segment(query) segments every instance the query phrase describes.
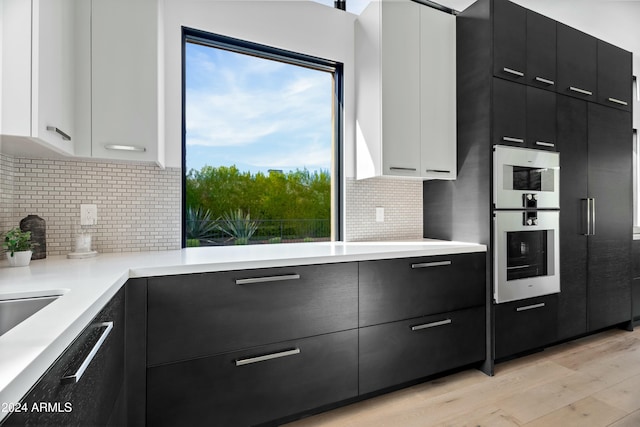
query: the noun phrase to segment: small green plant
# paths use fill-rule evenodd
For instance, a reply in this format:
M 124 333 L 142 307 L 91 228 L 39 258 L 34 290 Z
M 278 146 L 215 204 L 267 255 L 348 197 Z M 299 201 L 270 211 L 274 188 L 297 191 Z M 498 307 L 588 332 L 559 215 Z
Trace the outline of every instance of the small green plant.
M 31 242 L 31 231 L 22 231 L 19 227 L 15 227 L 7 232 L 4 239 L 3 248 L 10 252 L 10 256 L 13 257 L 15 252 L 28 251 L 32 249 L 38 244 Z
M 200 240 L 198 239 L 187 239 L 186 242 L 186 247 L 199 247 L 200 245 Z
M 282 238 L 280 237 L 273 237 L 268 239 L 268 243 L 273 244 L 277 244 L 282 243 Z
M 235 245 L 243 245 L 248 244 L 249 241 L 258 228 L 259 222 L 251 219 L 249 212 L 245 215 L 241 208 L 236 210 L 223 214 L 219 227 L 223 232 L 235 239 Z
M 303 242 L 308 243 L 310 242 L 314 242 L 314 239 L 311 237 L 305 237 L 303 240 Z
M 215 222 L 217 221 L 211 219 L 211 212 L 207 209 L 199 207 L 195 208 L 191 207 L 187 207 L 186 214 L 186 228 L 187 246 L 190 246 L 189 241 L 204 239 L 211 237 L 219 229 Z

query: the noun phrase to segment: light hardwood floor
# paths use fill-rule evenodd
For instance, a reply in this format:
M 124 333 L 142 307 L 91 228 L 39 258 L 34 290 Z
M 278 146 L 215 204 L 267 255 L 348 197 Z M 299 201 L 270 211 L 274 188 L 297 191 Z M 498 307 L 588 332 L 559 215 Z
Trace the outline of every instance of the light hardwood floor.
M 489 377 L 476 370 L 468 370 L 291 423 L 286 427 L 388 427 L 473 426 L 500 427 L 504 426 L 551 427 L 589 426 L 640 427 L 640 327 L 636 327 L 634 332 L 612 330 L 549 348 L 545 351 L 496 365 L 495 377 Z

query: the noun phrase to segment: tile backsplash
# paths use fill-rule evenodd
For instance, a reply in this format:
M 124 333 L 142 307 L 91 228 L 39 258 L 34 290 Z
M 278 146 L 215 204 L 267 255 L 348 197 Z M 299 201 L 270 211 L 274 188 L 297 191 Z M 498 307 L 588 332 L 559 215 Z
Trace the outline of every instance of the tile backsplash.
M 0 199 L 2 203 L 0 222 L 3 232 L 19 224 L 19 220 L 32 213 L 46 220 L 47 255 L 62 255 L 73 251 L 74 232 L 79 224 L 80 204 L 96 204 L 98 211 L 97 225 L 92 227 L 94 247 L 99 253 L 178 249 L 181 243 L 181 172 L 179 168 L 161 169 L 154 165 L 139 163 L 122 163 L 73 160 L 29 159 L 0 155 Z
M 179 249 L 181 242 L 181 171 L 178 167 L 162 169 L 146 163 L 124 163 L 71 159 L 42 159 L 13 157 L 0 154 L 0 234 L 18 225 L 20 220 L 30 214 L 38 215 L 46 221 L 47 255 L 63 255 L 72 251 L 75 231 L 79 223 L 80 204 L 97 204 L 99 222 L 92 229 L 95 249 L 100 253 Z M 406 239 L 418 239 L 422 237 L 423 224 L 422 207 L 422 181 L 373 178 L 360 181 L 347 178 L 345 195 L 346 211 L 345 224 L 347 241 Z M 376 222 L 375 207 L 384 207 L 384 222 Z

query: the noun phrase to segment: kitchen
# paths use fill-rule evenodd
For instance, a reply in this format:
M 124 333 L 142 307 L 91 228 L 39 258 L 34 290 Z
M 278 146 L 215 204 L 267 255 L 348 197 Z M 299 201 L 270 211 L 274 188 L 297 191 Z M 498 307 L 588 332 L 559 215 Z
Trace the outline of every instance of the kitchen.
M 23 145 L 3 137 L 3 192 L 3 231 L 10 228 L 26 214 L 45 213 L 48 221 L 47 245 L 50 257 L 66 255 L 71 250 L 73 231 L 69 217 L 76 218 L 80 203 L 99 203 L 96 237 L 100 261 L 112 258 L 115 265 L 120 262 L 114 252 L 180 249 L 181 243 L 180 143 L 168 143 L 181 140 L 180 25 L 208 30 L 333 59 L 345 64 L 344 130 L 345 208 L 345 241 L 421 239 L 423 234 L 423 184 L 421 180 L 376 179 L 360 181 L 352 178 L 358 176 L 355 107 L 358 100 L 355 89 L 357 70 L 351 57 L 356 56 L 353 30 L 356 16 L 315 4 L 300 5 L 295 2 L 281 9 L 268 2 L 255 3 L 213 2 L 210 11 L 190 14 L 184 2 L 163 2 L 165 48 L 151 62 L 164 60 L 165 67 L 156 66 L 157 84 L 164 79 L 164 91 L 147 87 L 135 89 L 151 90 L 152 95 L 137 97 L 136 102 L 152 102 L 142 108 L 161 112 L 156 116 L 134 117 L 135 121 L 145 119 L 144 131 L 151 134 L 136 139 L 156 141 L 143 154 L 146 163 L 111 162 L 100 160 L 84 160 L 91 149 L 91 135 L 79 140 L 90 144 L 73 147 L 80 159 L 69 160 L 62 158 L 42 160 L 35 153 L 42 149 L 38 144 L 27 148 L 31 154 L 22 153 Z M 616 35 L 624 26 L 584 28 L 580 21 L 571 22 L 572 13 L 549 10 L 540 12 L 632 51 L 638 51 Z M 109 299 L 102 295 L 83 315 L 84 323 L 64 332 L 68 345 L 99 310 Z M 122 274 L 129 269 L 141 270 L 131 277 L 144 277 L 146 260 L 136 265 L 136 254 L 129 256 L 129 266 L 117 272 L 107 294 L 113 295 L 122 282 Z M 428 248 L 393 248 L 373 245 L 376 252 L 394 251 L 403 252 L 399 257 L 425 256 L 430 254 Z M 90 121 L 96 129 L 83 131 L 94 133 L 111 131 L 95 113 Z M 105 122 L 123 123 L 119 130 L 133 126 L 125 111 L 120 117 L 105 117 Z M 95 157 L 136 159 L 135 153 L 108 152 Z M 385 223 L 377 223 L 372 214 L 375 206 L 386 206 Z M 74 305 L 72 293 L 67 293 L 51 305 Z M 65 289 L 72 286 L 51 282 L 38 284 L 41 289 Z M 4 275 L 7 281 L 19 279 L 29 274 L 12 270 Z M 370 253 L 363 258 L 345 256 L 342 260 L 359 262 L 376 259 Z M 298 27 L 285 31 L 303 18 L 306 35 L 300 36 Z M 175 258 L 158 256 L 158 262 L 175 266 Z M 195 257 L 186 263 L 199 266 L 198 251 L 192 251 Z M 253 268 L 283 266 L 282 262 L 252 266 Z M 607 7 L 593 6 L 599 15 L 606 16 Z M 197 271 L 223 271 L 224 267 L 209 267 Z M 84 105 L 91 100 L 81 97 L 75 104 Z M 305 254 L 287 254 L 283 258 L 294 259 Z M 58 342 L 56 351 L 60 354 L 66 346 Z M 114 114 L 115 106 L 106 106 L 107 113 Z M 169 275 L 190 271 L 163 271 Z M 154 166 L 153 162 L 164 163 L 164 169 Z M 335 23 L 327 34 L 327 22 Z M 634 16 L 631 11 L 623 15 L 629 19 Z M 78 118 L 78 127 L 88 122 Z M 47 313 L 46 308 L 31 319 Z M 125 87 L 123 95 L 134 89 Z M 106 78 L 98 73 L 93 79 Z M 37 269 L 37 259 L 30 268 Z M 78 108 L 83 113 L 91 108 Z M 95 268 L 118 269 L 105 266 Z M 100 67 L 110 66 L 108 61 Z

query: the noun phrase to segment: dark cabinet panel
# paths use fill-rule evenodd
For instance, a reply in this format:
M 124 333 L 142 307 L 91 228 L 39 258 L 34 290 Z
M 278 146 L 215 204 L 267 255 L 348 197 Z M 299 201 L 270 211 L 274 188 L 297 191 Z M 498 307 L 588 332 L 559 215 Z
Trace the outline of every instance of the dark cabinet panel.
M 124 390 L 124 289 L 121 289 L 101 312 L 71 345 L 21 401 L 27 412 L 15 412 L 4 421 L 3 426 L 105 426 L 112 422 L 119 422 L 123 417 L 122 413 L 114 413 L 114 409 L 120 411 L 124 410 L 123 405 L 116 405 Z M 90 360 L 90 353 L 95 348 L 99 349 L 77 382 L 61 381 L 63 377 L 76 373 L 85 360 Z M 52 405 L 49 410 L 32 410 L 42 404 Z M 112 328 L 108 329 L 101 324 L 112 322 Z M 102 336 L 107 337 L 100 345 Z
M 632 240 L 632 278 L 640 278 L 640 240 Z
M 589 194 L 593 201 L 592 218 L 593 228 L 588 245 L 589 261 L 588 272 L 589 312 L 589 330 L 593 331 L 631 319 L 631 254 L 632 228 L 632 148 L 631 115 L 626 112 L 596 104 L 588 104 L 589 164 Z
M 493 115 L 492 144 L 510 145 L 523 147 L 526 146 L 526 127 L 527 117 L 526 86 L 496 78 L 493 78 Z
M 506 0 L 493 0 L 493 14 L 494 18 L 493 31 L 494 48 L 493 51 L 494 76 L 513 80 L 525 80 L 526 70 L 526 32 L 527 28 L 526 23 L 526 9 L 516 4 Z
M 163 277 L 148 279 L 148 364 L 152 365 L 210 355 L 260 345 L 353 328 L 357 328 L 358 268 L 357 263 L 314 265 Z
M 472 253 L 444 256 L 360 262 L 359 309 L 359 326 L 366 326 L 423 316 L 430 314 L 441 313 L 484 304 L 485 294 L 485 273 L 486 253 Z
M 558 301 L 558 338 L 562 340 L 583 334 L 587 331 L 587 260 L 586 199 L 588 195 L 587 178 L 588 174 L 587 127 L 587 102 L 570 97 L 558 95 L 557 101 L 558 123 L 557 140 L 561 151 L 560 162 L 560 284 L 561 290 Z
M 597 79 L 597 39 L 561 23 L 557 23 L 557 92 L 563 94 L 592 101 L 596 101 Z
M 552 343 L 557 339 L 556 331 L 557 325 L 557 306 L 558 294 L 545 296 L 495 305 L 495 358 L 499 359 L 543 347 Z
M 526 46 L 527 64 L 527 84 L 538 87 L 550 90 L 555 91 L 556 73 L 556 21 L 532 11 L 527 11 L 527 22 L 526 26 L 527 36 Z
M 632 279 L 632 294 L 633 316 L 634 319 L 638 319 L 640 316 L 640 277 Z
M 556 93 L 532 87 L 527 87 L 526 91 L 527 103 L 527 120 L 526 124 L 527 134 L 527 146 L 530 148 L 556 151 Z
M 358 391 L 357 363 L 358 353 L 358 330 L 352 330 L 309 338 L 280 343 L 222 355 L 149 368 L 148 373 L 148 426 L 244 426 L 258 424 L 356 396 Z
M 632 101 L 632 54 L 629 52 L 598 39 L 597 48 L 598 72 L 598 87 L 597 102 L 609 106 L 621 109 L 627 111 L 631 111 Z
M 406 382 L 457 367 L 483 360 L 485 356 L 485 307 L 478 307 L 461 311 L 362 328 L 359 333 L 359 394 L 364 394 Z

